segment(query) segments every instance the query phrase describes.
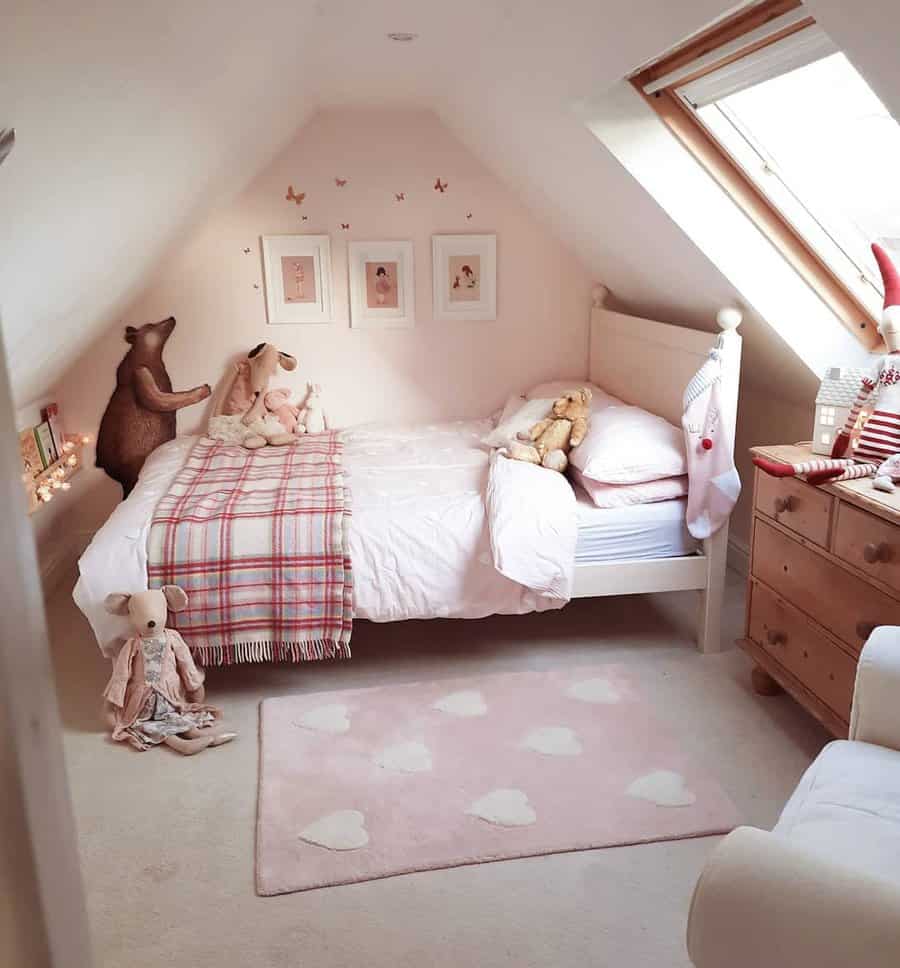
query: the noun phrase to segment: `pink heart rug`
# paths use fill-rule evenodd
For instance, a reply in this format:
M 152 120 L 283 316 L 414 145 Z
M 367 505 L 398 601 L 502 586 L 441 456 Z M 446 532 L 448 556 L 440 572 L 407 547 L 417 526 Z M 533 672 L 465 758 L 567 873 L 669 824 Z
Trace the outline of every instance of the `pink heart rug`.
M 405 873 L 535 855 L 726 833 L 740 822 L 735 808 L 716 781 L 694 766 L 672 742 L 668 730 L 655 721 L 622 667 L 608 665 L 385 686 L 269 699 L 261 703 L 261 745 L 257 840 L 257 891 L 264 896 L 368 880 Z

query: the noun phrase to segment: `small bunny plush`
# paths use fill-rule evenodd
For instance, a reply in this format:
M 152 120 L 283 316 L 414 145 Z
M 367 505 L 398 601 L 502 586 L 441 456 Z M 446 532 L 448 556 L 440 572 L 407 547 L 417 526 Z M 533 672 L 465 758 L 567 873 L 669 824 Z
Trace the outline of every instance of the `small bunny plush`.
M 124 643 L 115 660 L 113 672 L 104 694 L 108 704 L 114 740 L 128 742 L 141 752 L 162 743 L 184 755 L 191 755 L 208 748 L 222 745 L 234 739 L 237 733 L 215 730 L 212 725 L 221 718 L 221 710 L 205 703 L 204 673 L 197 667 L 183 638 L 176 630 L 166 628 L 167 610 L 182 611 L 187 605 L 187 595 L 178 585 L 166 585 L 161 588 L 133 594 L 109 594 L 103 604 L 109 613 L 129 617 L 135 634 Z
M 327 429 L 328 423 L 321 402 L 321 385 L 317 384 L 309 384 L 309 392 L 304 406 L 298 418 L 299 422 L 303 424 L 307 433 L 320 433 Z

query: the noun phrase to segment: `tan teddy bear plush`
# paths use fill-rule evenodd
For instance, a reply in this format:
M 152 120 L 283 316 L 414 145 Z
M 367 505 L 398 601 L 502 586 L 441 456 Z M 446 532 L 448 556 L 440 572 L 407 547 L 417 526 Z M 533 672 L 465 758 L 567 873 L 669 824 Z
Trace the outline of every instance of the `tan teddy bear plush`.
M 584 387 L 568 391 L 553 403 L 550 416 L 538 422 L 526 433 L 519 434 L 521 442 L 512 441 L 509 448 L 509 456 L 514 459 L 539 464 L 547 468 L 562 472 L 567 468 L 569 450 L 579 445 L 587 434 L 592 394 L 590 389 Z

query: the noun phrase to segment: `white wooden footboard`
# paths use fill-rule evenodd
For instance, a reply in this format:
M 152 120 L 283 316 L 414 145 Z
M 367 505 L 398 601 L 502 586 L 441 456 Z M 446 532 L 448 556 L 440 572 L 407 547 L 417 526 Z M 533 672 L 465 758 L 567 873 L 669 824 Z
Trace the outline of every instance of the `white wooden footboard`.
M 706 358 L 718 335 L 621 314 L 605 309 L 606 287 L 596 286 L 591 318 L 590 379 L 609 393 L 659 415 L 680 427 L 684 389 Z M 702 552 L 687 556 L 619 561 L 576 566 L 573 598 L 666 591 L 697 590 L 700 594 L 697 641 L 701 652 L 721 651 L 721 616 L 727 554 L 728 524 L 704 542 Z M 727 411 L 722 415 L 734 440 L 740 368 L 741 340 L 736 334 L 727 349 L 723 363 L 723 399 Z M 741 313 L 734 309 L 722 309 L 716 320 L 722 330 L 734 330 L 741 322 Z

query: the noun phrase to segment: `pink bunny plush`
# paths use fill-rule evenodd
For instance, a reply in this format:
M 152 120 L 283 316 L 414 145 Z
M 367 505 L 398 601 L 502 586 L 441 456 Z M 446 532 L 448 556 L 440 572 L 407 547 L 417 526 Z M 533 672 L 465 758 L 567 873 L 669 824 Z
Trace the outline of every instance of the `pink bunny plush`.
M 265 392 L 264 403 L 267 411 L 275 415 L 288 433 L 304 433 L 305 429 L 302 424 L 298 424 L 298 418 L 301 408 L 290 402 L 291 392 L 288 388 L 276 388 Z

